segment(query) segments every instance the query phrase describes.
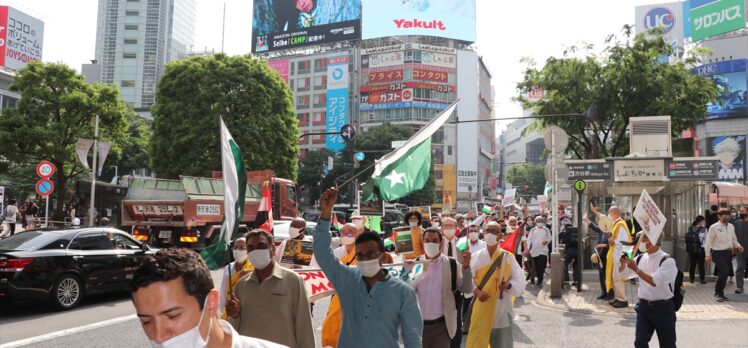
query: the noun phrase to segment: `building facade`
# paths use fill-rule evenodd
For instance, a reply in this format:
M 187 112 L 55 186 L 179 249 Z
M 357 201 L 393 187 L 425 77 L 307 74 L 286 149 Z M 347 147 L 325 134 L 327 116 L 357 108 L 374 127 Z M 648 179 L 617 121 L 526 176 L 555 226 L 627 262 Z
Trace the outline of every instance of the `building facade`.
M 286 55 L 278 52 L 268 59 L 269 65 L 278 72 L 291 88 L 302 134 L 338 131 L 343 124 L 354 124 L 361 133 L 384 122 L 421 128 L 459 97 L 461 102 L 453 118 L 432 137 L 432 158 L 436 179 L 436 209 L 453 208 L 464 211 L 490 191 L 481 189 L 499 181 L 495 171 L 495 134 L 492 122 L 456 124 L 451 121 L 488 120 L 493 117 L 493 90 L 491 84 L 492 76 L 477 53 L 458 41 L 448 39 L 422 36 L 401 36 L 360 41 L 356 44 L 329 50 Z M 324 149 L 339 151 L 345 145 L 334 141 L 340 136 L 310 135 L 300 139 L 301 157 L 310 151 Z M 344 67 L 346 87 L 342 88 L 332 73 L 335 67 Z M 345 96 L 346 111 L 341 111 L 331 105 Z
M 145 117 L 150 117 L 149 109 L 155 102 L 156 88 L 165 66 L 170 61 L 186 57 L 192 49 L 195 35 L 196 7 L 196 0 L 99 0 L 95 59 L 97 64 L 91 64 L 85 69 L 94 75 L 99 75 L 101 82 L 118 86 L 123 100 Z
M 519 119 L 509 124 L 506 129 L 502 131 L 500 144 L 501 148 L 502 158 L 500 163 L 501 181 L 501 185 L 505 186 L 506 177 L 508 172 L 513 166 L 528 163 L 538 164 L 545 163 L 545 155 L 544 157 L 545 146 L 542 133 L 538 132 L 525 132 L 526 128 L 532 124 L 533 119 Z M 532 113 L 526 111 L 523 116 L 528 116 Z
M 21 97 L 21 95 L 15 92 L 9 90 L 10 85 L 12 84 L 16 75 L 14 71 L 4 68 L 0 68 L 0 113 L 4 109 L 16 106 Z

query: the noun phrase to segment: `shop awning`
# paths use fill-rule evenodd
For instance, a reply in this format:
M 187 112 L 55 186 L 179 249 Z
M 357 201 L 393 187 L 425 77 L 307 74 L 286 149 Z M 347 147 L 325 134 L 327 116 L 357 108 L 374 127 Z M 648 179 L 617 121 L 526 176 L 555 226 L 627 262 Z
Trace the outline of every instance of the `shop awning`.
M 712 182 L 713 192 L 717 192 L 718 196 L 719 202 L 723 202 L 731 205 L 748 204 L 748 186 L 742 184 L 729 182 Z

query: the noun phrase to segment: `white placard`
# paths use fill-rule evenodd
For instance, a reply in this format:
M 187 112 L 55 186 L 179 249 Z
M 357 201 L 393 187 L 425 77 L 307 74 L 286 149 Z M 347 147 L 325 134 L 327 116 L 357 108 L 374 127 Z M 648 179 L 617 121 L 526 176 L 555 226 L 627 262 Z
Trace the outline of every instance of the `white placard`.
M 643 190 L 633 214 L 634 217 L 645 232 L 652 243 L 656 243 L 667 221 L 666 217 L 662 213 L 645 189 Z
M 507 191 L 506 189 L 503 199 L 503 205 L 505 206 L 509 206 L 513 204 L 515 199 L 516 193 L 516 189 L 508 189 Z

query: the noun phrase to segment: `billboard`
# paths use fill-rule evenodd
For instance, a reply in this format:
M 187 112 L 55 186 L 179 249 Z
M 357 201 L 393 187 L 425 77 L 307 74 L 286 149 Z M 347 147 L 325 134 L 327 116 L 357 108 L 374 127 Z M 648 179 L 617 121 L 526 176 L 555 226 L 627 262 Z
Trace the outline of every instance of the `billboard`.
M 252 31 L 252 52 L 256 53 L 314 45 L 361 38 L 361 0 L 334 0 L 326 1 L 304 0 L 254 0 Z
M 381 103 L 379 104 L 361 104 L 358 110 L 364 111 L 383 110 L 387 109 L 408 108 L 412 107 L 417 108 L 439 110 L 445 110 L 450 105 L 446 103 L 433 102 L 413 101 L 406 101 L 404 102 Z
M 7 6 L 0 6 L 0 66 L 16 70 L 20 69 L 30 62 L 42 59 L 43 45 L 43 37 L 44 23 L 40 20 L 30 16 L 11 7 Z
M 413 89 L 401 89 L 403 90 L 391 91 L 372 92 L 361 96 L 361 103 L 375 104 L 390 103 L 413 101 Z
M 460 72 L 457 76 L 457 96 L 461 101 L 457 107 L 457 112 L 461 121 L 477 120 L 479 113 L 479 97 L 475 90 L 479 83 L 478 78 L 479 74 L 478 67 L 479 66 L 477 53 L 470 51 L 457 51 L 457 68 Z M 458 205 L 463 201 L 467 193 L 478 192 L 478 155 L 480 151 L 478 141 L 461 141 L 457 149 L 457 193 L 461 196 Z M 459 123 L 457 127 L 457 139 L 477 139 L 479 132 L 480 123 Z
M 693 69 L 692 71 L 699 75 L 710 77 L 718 90 L 717 100 L 707 103 L 707 117 L 711 119 L 737 117 L 743 117 L 748 116 L 748 90 L 747 86 L 748 78 L 748 59 L 735 59 L 737 60 L 722 61 L 703 65 Z
M 362 37 L 367 39 L 392 36 L 411 35 L 419 35 L 443 37 L 470 42 L 476 42 L 476 0 L 432 0 L 428 1 L 376 0 L 376 1 L 363 1 Z
M 362 57 L 362 68 L 376 68 L 396 66 L 402 66 L 404 63 L 404 51 L 396 51 L 394 52 L 390 52 L 374 54 Z
M 268 65 L 279 74 L 286 84 L 287 86 L 289 83 L 289 68 L 290 64 L 288 60 L 282 59 L 276 60 L 269 60 Z
M 402 66 L 392 69 L 384 71 L 374 72 L 368 72 L 368 83 L 379 83 L 386 82 L 401 81 L 403 78 L 403 70 Z
M 684 35 L 684 29 L 686 26 L 686 21 L 683 14 L 684 6 L 681 2 L 673 2 L 635 7 L 635 28 L 637 33 L 641 33 L 656 28 L 663 28 L 663 37 L 674 49 L 675 59 L 680 53 L 679 47 L 683 45 Z M 662 56 L 659 61 L 666 62 L 671 58 Z
M 734 136 L 721 136 L 708 138 L 707 145 L 707 156 L 715 156 L 719 158 L 719 174 L 718 176 L 720 181 L 732 181 L 743 180 L 745 176 L 746 152 L 746 135 L 736 135 Z
M 439 92 L 448 93 L 456 92 L 456 85 L 446 85 L 421 82 L 399 82 L 395 83 L 378 85 L 367 85 L 359 87 L 361 92 L 369 92 L 392 91 L 397 91 L 405 89 L 421 89 Z
M 349 57 L 347 55 L 327 58 L 327 70 L 326 123 L 325 132 L 339 132 L 343 126 L 348 123 L 349 70 Z M 340 134 L 327 134 L 325 140 L 325 147 L 329 150 L 335 152 L 339 152 L 346 146 Z
M 721 0 L 719 1 L 691 3 L 689 16 L 690 26 L 690 33 L 694 41 L 740 29 L 745 27 L 746 23 L 746 4 L 745 0 Z

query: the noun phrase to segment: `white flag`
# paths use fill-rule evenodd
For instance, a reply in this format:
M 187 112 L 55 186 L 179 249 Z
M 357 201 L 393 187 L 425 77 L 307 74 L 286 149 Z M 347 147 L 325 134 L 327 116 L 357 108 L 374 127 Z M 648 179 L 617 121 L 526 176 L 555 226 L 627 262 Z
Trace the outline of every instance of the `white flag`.
M 82 139 L 78 138 L 76 145 L 76 153 L 78 156 L 78 160 L 83 164 L 84 168 L 89 169 L 87 157 L 90 150 L 93 144 L 93 140 L 87 139 Z

